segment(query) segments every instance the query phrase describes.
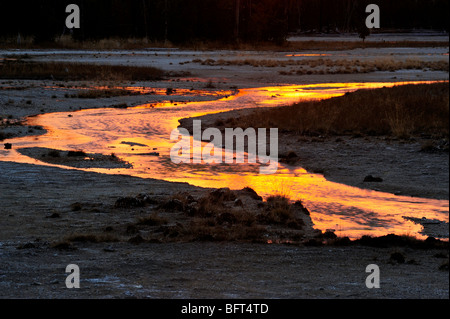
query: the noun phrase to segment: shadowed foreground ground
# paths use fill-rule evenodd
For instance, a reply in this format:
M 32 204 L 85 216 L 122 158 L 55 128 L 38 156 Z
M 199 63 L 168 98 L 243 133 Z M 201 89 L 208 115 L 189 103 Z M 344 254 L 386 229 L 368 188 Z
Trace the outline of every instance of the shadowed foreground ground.
M 448 271 L 441 267 L 446 261 L 448 266 L 448 249 L 414 249 L 406 247 L 377 248 L 357 246 L 345 247 L 254 244 L 250 243 L 221 243 L 201 242 L 179 243 L 144 243 L 137 245 L 128 242 L 78 243 L 65 249 L 52 248 L 51 243 L 69 231 L 96 229 L 105 225 L 114 225 L 136 218 L 125 211 L 119 215 L 101 211 L 71 211 L 68 207 L 72 201 L 90 202 L 113 201 L 119 196 L 152 190 L 156 195 L 189 189 L 194 195 L 198 190 L 185 184 L 170 184 L 170 192 L 166 182 L 122 176 L 103 176 L 99 179 L 97 174 L 71 170 L 64 170 L 12 163 L 0 162 L 2 200 L 0 219 L 0 289 L 2 298 L 124 298 L 128 297 L 147 298 L 448 298 Z M 65 267 L 73 262 L 81 268 L 81 290 L 65 289 Z M 365 287 L 366 266 L 374 263 L 380 266 L 381 274 L 381 289 L 371 290 Z M 56 211 L 61 213 L 61 218 L 46 218 Z M 405 260 L 392 257 L 397 251 Z

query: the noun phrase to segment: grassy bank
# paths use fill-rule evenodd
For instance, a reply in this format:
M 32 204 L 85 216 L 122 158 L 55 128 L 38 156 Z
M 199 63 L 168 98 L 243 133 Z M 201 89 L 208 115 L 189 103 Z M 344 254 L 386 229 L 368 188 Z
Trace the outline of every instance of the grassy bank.
M 53 62 L 31 62 L 20 60 L 6 61 L 0 64 L 0 79 L 33 79 L 45 80 L 49 79 L 54 80 L 75 80 L 85 80 L 94 81 L 98 80 L 109 81 L 148 81 L 159 80 L 166 74 L 158 68 L 150 67 L 123 66 L 111 65 L 85 64 L 79 63 Z
M 285 71 L 280 72 L 296 74 L 307 72 L 309 70 L 314 71 L 314 69 L 325 70 L 350 73 L 365 73 L 379 71 L 393 71 L 403 69 L 428 69 L 434 71 L 449 71 L 449 65 L 448 60 L 438 61 L 423 61 L 415 59 L 408 59 L 404 61 L 400 61 L 392 59 L 377 59 L 373 61 L 362 61 L 358 59 L 335 60 L 331 59 L 318 58 L 318 59 L 285 60 L 267 59 L 244 59 L 226 60 L 222 59 L 218 60 L 208 59 L 204 60 L 198 59 L 191 61 L 194 63 L 199 63 L 203 65 L 218 66 L 241 66 L 264 67 L 301 67 L 295 70 Z
M 415 59 L 408 59 L 404 61 L 400 61 L 392 59 L 377 59 L 373 61 L 362 61 L 358 59 L 335 60 L 331 59 L 318 58 L 316 59 L 287 60 L 265 59 L 239 59 L 229 60 L 219 59 L 221 60 L 207 59 L 203 60 L 197 59 L 190 61 L 193 63 L 198 63 L 203 65 L 216 66 L 249 66 L 257 68 L 262 67 L 268 68 L 281 67 L 286 69 L 279 71 L 280 75 L 342 74 L 347 74 L 366 73 L 380 71 L 387 71 L 391 72 L 400 70 L 444 71 L 449 72 L 449 64 L 448 60 L 436 61 L 423 61 Z
M 283 107 L 257 110 L 250 114 L 237 119 L 229 119 L 225 125 L 235 125 L 247 127 L 272 127 L 284 131 L 294 132 L 303 135 L 315 135 L 319 134 L 342 135 L 364 134 L 369 135 L 385 135 L 403 138 L 425 134 L 434 137 L 449 137 L 449 90 L 448 83 L 437 83 L 435 84 L 409 85 L 371 90 L 361 90 L 339 97 L 321 101 L 305 102 Z
M 280 44 L 269 42 L 229 42 L 193 40 L 185 43 L 179 43 L 175 44 L 168 41 L 151 41 L 145 38 L 108 38 L 97 40 L 75 41 L 69 36 L 63 36 L 51 41 L 40 43 L 36 43 L 32 37 L 23 38 L 19 46 L 16 37 L 0 39 L 0 49 L 58 49 L 103 50 L 136 50 L 150 48 L 177 48 L 199 50 L 228 50 L 289 51 L 318 50 L 324 51 L 347 50 L 351 50 L 361 48 L 380 48 L 403 47 L 417 48 L 422 47 L 449 47 L 449 41 L 385 41 L 371 42 L 369 37 L 368 41 L 319 41 L 306 37 L 301 41 L 296 41 L 292 42 L 286 41 Z

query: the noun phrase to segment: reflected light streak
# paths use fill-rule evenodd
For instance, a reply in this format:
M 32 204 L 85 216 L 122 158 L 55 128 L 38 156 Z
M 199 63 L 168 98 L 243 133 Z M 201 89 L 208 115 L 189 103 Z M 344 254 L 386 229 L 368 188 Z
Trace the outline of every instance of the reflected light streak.
M 15 145 L 15 149 L 29 147 L 44 147 L 65 150 L 81 149 L 88 153 L 114 154 L 132 164 L 134 168 L 108 169 L 81 169 L 106 174 L 124 174 L 146 178 L 152 178 L 175 182 L 185 182 L 197 186 L 211 188 L 228 187 L 232 189 L 241 189 L 248 186 L 264 197 L 274 194 L 284 194 L 295 200 L 302 200 L 311 213 L 315 227 L 322 230 L 329 229 L 336 229 L 339 236 L 359 237 L 366 234 L 377 236 L 391 233 L 412 235 L 422 239 L 421 226 L 404 219 L 403 216 L 436 219 L 448 222 L 449 201 L 406 197 L 352 187 L 328 181 L 321 175 L 308 173 L 303 168 L 289 169 L 279 163 L 279 171 L 273 175 L 259 175 L 259 164 L 235 164 L 227 165 L 217 164 L 201 165 L 187 164 L 175 165 L 170 160 L 170 150 L 176 141 L 169 141 L 171 131 L 177 127 L 179 119 L 245 108 L 280 106 L 306 100 L 318 100 L 338 96 L 360 89 L 369 89 L 414 83 L 432 83 L 430 82 L 408 82 L 406 83 L 334 83 L 243 89 L 231 97 L 207 102 L 164 103 L 151 107 L 145 105 L 126 109 L 89 109 L 67 113 L 51 113 L 28 118 L 28 125 L 42 125 L 48 132 L 38 137 L 30 136 L 8 140 Z M 22 155 L 15 150 L 9 151 L 0 150 L 0 160 L 59 167 L 65 167 L 46 163 Z

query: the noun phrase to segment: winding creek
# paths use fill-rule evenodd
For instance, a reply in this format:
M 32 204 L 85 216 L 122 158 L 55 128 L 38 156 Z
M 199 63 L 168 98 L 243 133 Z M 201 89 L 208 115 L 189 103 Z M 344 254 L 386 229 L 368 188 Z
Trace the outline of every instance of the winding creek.
M 51 166 L 57 166 L 27 157 L 17 152 L 17 148 L 43 147 L 64 150 L 81 149 L 89 153 L 115 154 L 119 157 L 131 163 L 134 167 L 126 169 L 82 169 L 108 174 L 123 174 L 147 178 L 152 178 L 176 182 L 187 182 L 192 185 L 204 187 L 240 189 L 249 186 L 262 196 L 284 192 L 294 200 L 301 199 L 309 209 L 316 228 L 323 229 L 336 229 L 338 235 L 356 238 L 366 234 L 376 236 L 392 233 L 413 235 L 424 239 L 420 232 L 423 227 L 405 219 L 402 216 L 434 219 L 449 222 L 449 202 L 445 200 L 438 200 L 408 197 L 357 188 L 328 181 L 321 175 L 309 173 L 302 168 L 295 168 L 279 164 L 277 173 L 272 175 L 260 175 L 258 165 L 252 164 L 173 164 L 170 159 L 170 150 L 176 141 L 170 141 L 170 132 L 177 127 L 179 119 L 245 108 L 281 106 L 306 99 L 323 99 L 342 95 L 347 92 L 365 88 L 377 88 L 401 83 L 324 83 L 322 84 L 268 87 L 239 90 L 238 94 L 207 102 L 171 103 L 150 104 L 126 109 L 107 108 L 103 109 L 87 109 L 74 112 L 50 113 L 28 118 L 28 125 L 42 125 L 48 132 L 41 136 L 29 136 L 10 140 L 15 146 L 13 150 L 3 153 L 0 160 Z M 159 156 L 149 155 L 158 152 Z

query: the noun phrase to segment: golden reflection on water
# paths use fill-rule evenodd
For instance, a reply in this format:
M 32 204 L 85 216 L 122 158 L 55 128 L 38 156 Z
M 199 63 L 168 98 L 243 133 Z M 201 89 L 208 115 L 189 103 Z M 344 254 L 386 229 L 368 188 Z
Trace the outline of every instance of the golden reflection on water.
M 354 238 L 367 234 L 376 236 L 391 233 L 412 235 L 422 239 L 421 226 L 406 220 L 402 216 L 421 218 L 437 219 L 448 222 L 449 201 L 414 198 L 361 189 L 327 181 L 323 176 L 306 172 L 303 168 L 293 168 L 279 164 L 278 172 L 273 175 L 259 175 L 259 164 L 183 164 L 177 165 L 171 162 L 169 154 L 175 142 L 169 140 L 171 131 L 177 127 L 179 119 L 238 109 L 286 105 L 303 100 L 316 100 L 340 96 L 350 91 L 394 86 L 407 83 L 324 83 L 308 85 L 295 85 L 248 89 L 241 90 L 235 95 L 208 102 L 166 103 L 150 106 L 145 104 L 139 107 L 124 109 L 90 109 L 69 113 L 51 113 L 28 118 L 28 125 L 41 125 L 49 132 L 45 135 L 19 138 L 11 140 L 16 149 L 26 147 L 44 147 L 65 150 L 80 149 L 90 153 L 114 154 L 134 165 L 132 169 L 83 169 L 108 174 L 124 174 L 148 178 L 152 178 L 175 182 L 185 182 L 197 186 L 212 188 L 227 187 L 234 189 L 241 189 L 248 186 L 264 197 L 274 194 L 284 194 L 295 200 L 302 200 L 311 213 L 315 227 L 322 230 L 335 229 L 338 235 Z M 22 155 L 15 150 L 10 151 L 0 151 L 0 160 L 54 166 Z M 411 83 L 430 83 L 428 82 L 407 82 Z

